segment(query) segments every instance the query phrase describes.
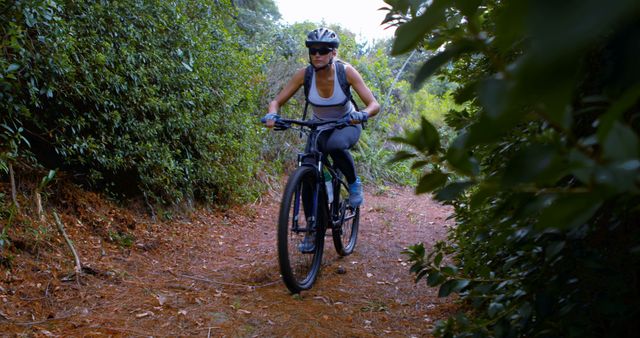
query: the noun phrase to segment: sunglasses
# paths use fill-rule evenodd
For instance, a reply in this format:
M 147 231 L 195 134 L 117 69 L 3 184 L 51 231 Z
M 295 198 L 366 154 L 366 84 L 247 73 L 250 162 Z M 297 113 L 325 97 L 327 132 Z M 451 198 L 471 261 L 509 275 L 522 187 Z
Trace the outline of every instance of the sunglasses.
M 319 48 L 309 48 L 309 55 L 315 55 L 319 53 L 321 55 L 326 55 L 334 50 L 333 48 L 326 47 L 323 47 Z

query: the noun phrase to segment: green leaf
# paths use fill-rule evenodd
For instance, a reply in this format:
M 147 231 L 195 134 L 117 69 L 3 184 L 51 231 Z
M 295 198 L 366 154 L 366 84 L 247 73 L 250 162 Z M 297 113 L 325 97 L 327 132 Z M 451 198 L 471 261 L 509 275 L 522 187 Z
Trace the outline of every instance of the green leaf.
M 634 105 L 640 100 L 640 84 L 637 84 L 630 88 L 616 101 L 611 105 L 605 114 L 600 118 L 601 120 L 597 133 L 599 141 L 606 140 L 614 124 L 623 114 L 626 111 Z
M 593 193 L 575 193 L 561 196 L 555 199 L 550 206 L 544 209 L 540 215 L 537 223 L 535 227 L 540 230 L 549 228 L 564 229 L 571 229 L 583 224 L 593 216 L 603 203 L 603 196 Z
M 20 65 L 15 63 L 13 63 L 9 65 L 5 71 L 6 74 L 12 73 L 19 69 L 20 67 Z
M 458 271 L 457 267 L 451 265 L 447 265 L 449 266 L 442 267 L 441 272 L 446 275 L 449 276 L 454 276 L 457 272 Z
M 389 164 L 403 161 L 410 158 L 416 157 L 417 156 L 413 153 L 406 151 L 401 150 L 401 151 L 396 152 L 392 158 L 388 160 Z
M 438 297 L 446 297 L 450 295 L 454 290 L 457 285 L 457 280 L 448 280 L 448 281 L 441 285 L 441 286 L 438 293 Z
M 446 279 L 444 276 L 437 271 L 433 271 L 428 274 L 427 279 L 427 285 L 433 287 L 439 285 L 445 281 Z
M 440 287 L 438 297 L 446 297 L 450 295 L 451 293 L 455 293 L 459 292 L 470 284 L 470 280 L 461 279 L 463 280 L 449 280 L 446 282 Z M 435 285 L 429 285 L 431 286 L 435 286 L 439 284 L 433 284 Z
M 465 146 L 468 134 L 463 132 L 456 137 L 447 150 L 446 158 L 450 166 L 462 174 L 469 176 L 476 176 L 479 172 L 479 165 L 477 160 L 471 155 L 469 150 Z
M 415 279 L 415 283 L 418 283 L 424 276 L 428 274 L 428 270 L 424 269 L 421 269 L 421 270 L 417 272 Z
M 438 191 L 435 196 L 435 199 L 439 201 L 449 201 L 457 199 L 465 190 L 474 185 L 474 182 L 470 181 L 460 181 L 454 182 L 449 184 L 443 188 Z
M 552 259 L 560 253 L 564 247 L 565 247 L 566 243 L 565 241 L 553 241 L 549 243 L 548 243 L 545 249 L 545 256 L 547 260 L 551 260 Z
M 507 110 L 509 97 L 507 80 L 491 78 L 482 81 L 479 87 L 479 93 L 478 97 L 481 104 L 484 108 L 486 113 L 486 116 L 493 120 L 499 119 Z
M 444 51 L 432 57 L 424 63 L 417 73 L 412 86 L 413 90 L 418 90 L 421 86 L 423 82 L 436 72 L 440 67 L 459 55 L 471 50 L 471 45 L 468 41 L 457 41 L 447 46 Z
M 185 69 L 186 69 L 190 72 L 194 71 L 193 70 L 192 66 L 184 62 L 181 62 L 181 63 Z
M 411 141 L 408 138 L 404 137 L 397 136 L 393 137 L 390 137 L 389 140 L 394 142 L 399 143 L 405 144 L 412 145 Z
M 465 279 L 460 279 L 462 280 L 457 280 L 455 285 L 452 290 L 454 292 L 459 292 L 465 288 L 470 284 L 470 281 Z
M 440 136 L 436 128 L 423 116 L 421 119 L 421 128 L 419 131 L 419 136 L 420 144 L 421 148 L 417 148 L 422 151 L 427 150 L 430 153 L 435 153 L 440 147 Z
M 490 318 L 492 318 L 494 317 L 501 312 L 504 311 L 504 307 L 505 308 L 503 304 L 495 302 L 491 302 L 489 305 L 488 311 L 487 312 Z
M 424 257 L 425 251 L 424 245 L 423 243 L 419 243 L 417 244 L 406 247 L 408 248 L 402 252 L 405 254 L 409 255 L 411 260 L 422 259 L 420 258 Z
M 434 262 L 433 260 L 434 265 L 439 266 L 442 261 L 443 257 L 443 255 L 440 251 L 440 253 L 438 253 L 434 259 Z
M 589 182 L 594 171 L 596 166 L 596 162 L 582 152 L 576 149 L 572 149 L 568 155 L 568 159 L 569 163 L 567 169 L 577 178 L 582 182 L 585 183 Z
M 427 165 L 428 163 L 429 165 L 429 161 L 425 160 L 419 160 L 414 162 L 411 167 L 412 170 L 417 169 L 418 169 Z
M 422 41 L 424 37 L 429 31 L 445 21 L 445 8 L 450 5 L 452 0 L 434 0 L 432 4 L 427 8 L 423 14 L 415 18 L 400 26 L 396 31 L 396 35 L 391 52 L 392 55 L 397 55 L 405 53 L 413 49 Z
M 434 126 L 424 117 L 421 117 L 421 128 L 417 129 L 407 135 L 407 143 L 415 147 L 418 151 L 432 153 L 436 152 L 440 147 L 440 137 L 438 132 Z
M 406 137 L 394 137 L 389 139 L 395 142 L 407 144 L 412 146 L 421 152 L 426 152 L 430 154 L 434 153 L 440 149 L 440 137 L 438 132 L 436 129 L 426 118 L 422 117 L 421 122 L 421 128 L 415 130 L 407 133 Z
M 471 196 L 470 203 L 471 208 L 478 208 L 489 198 L 496 195 L 500 191 L 497 184 L 491 184 L 486 181 L 475 191 L 475 193 Z
M 416 194 L 421 194 L 433 191 L 446 183 L 449 175 L 443 173 L 440 171 L 435 171 L 424 175 L 421 177 L 416 188 Z
M 632 129 L 618 122 L 614 122 L 609 133 L 604 140 L 601 140 L 604 150 L 603 157 L 610 159 L 619 161 L 637 158 L 639 155 L 639 141 L 638 137 Z
M 555 181 L 566 174 L 567 170 L 567 165 L 563 161 L 564 156 L 560 153 L 556 146 L 552 145 L 535 144 L 519 150 L 514 157 L 508 162 L 503 178 L 503 182 L 504 186 L 508 187 L 515 184 L 532 182 L 541 183 L 555 183 Z

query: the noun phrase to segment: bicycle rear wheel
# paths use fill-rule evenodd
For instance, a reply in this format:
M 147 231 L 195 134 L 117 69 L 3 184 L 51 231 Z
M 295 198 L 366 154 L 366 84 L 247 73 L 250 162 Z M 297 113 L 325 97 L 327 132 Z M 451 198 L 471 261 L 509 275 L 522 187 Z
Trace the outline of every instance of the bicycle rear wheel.
M 339 184 L 340 192 L 335 196 L 340 199 L 337 201 L 339 209 L 337 224 L 333 224 L 332 232 L 333 240 L 336 251 L 340 256 L 345 256 L 349 255 L 353 252 L 356 245 L 359 225 L 360 209 L 359 207 L 355 208 L 349 205 L 348 200 L 349 193 L 345 185 Z
M 314 194 L 317 187 L 317 173 L 313 167 L 299 167 L 289 178 L 281 202 L 277 234 L 278 255 L 281 274 L 286 287 L 293 293 L 298 293 L 311 287 L 315 281 L 321 265 L 323 252 L 325 228 L 324 223 L 325 219 L 319 202 L 314 213 L 308 204 L 306 209 L 303 205 L 303 195 L 310 199 Z M 315 235 L 315 248 L 309 252 L 302 252 L 299 246 L 307 234 Z

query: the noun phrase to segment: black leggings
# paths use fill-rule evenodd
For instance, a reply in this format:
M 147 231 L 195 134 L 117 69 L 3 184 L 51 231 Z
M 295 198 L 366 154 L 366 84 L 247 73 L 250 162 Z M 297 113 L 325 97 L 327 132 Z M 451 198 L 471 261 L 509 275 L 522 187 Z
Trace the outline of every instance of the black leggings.
M 327 154 L 331 156 L 335 166 L 344 174 L 349 184 L 355 183 L 356 179 L 355 164 L 349 149 L 353 147 L 358 141 L 362 131 L 362 127 L 359 125 L 352 125 L 339 129 L 323 130 L 318 139 L 318 146 L 320 151 L 326 156 Z
M 352 125 L 341 129 L 330 129 L 322 131 L 318 138 L 318 147 L 324 156 L 330 155 L 334 162 L 334 164 L 345 176 L 349 184 L 356 182 L 355 164 L 351 155 L 349 149 L 355 145 L 359 139 L 362 129 L 361 125 Z M 302 198 L 303 206 L 306 217 L 308 217 L 312 204 L 311 192 L 311 187 L 308 183 L 304 183 L 302 189 Z

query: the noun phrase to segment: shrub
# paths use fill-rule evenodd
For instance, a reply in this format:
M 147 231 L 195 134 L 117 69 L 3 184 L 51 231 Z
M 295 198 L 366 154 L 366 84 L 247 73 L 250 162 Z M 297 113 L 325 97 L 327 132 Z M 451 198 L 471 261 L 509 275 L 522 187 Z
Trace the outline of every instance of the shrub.
M 437 244 L 428 254 L 421 243 L 408 249 L 417 280 L 426 279 L 427 285 L 438 286 L 441 297 L 458 292 L 467 305 L 466 312 L 439 324 L 438 336 L 511 337 L 571 337 L 632 336 L 637 332 L 640 231 L 638 227 L 640 194 L 640 127 L 639 86 L 640 70 L 635 57 L 640 51 L 638 40 L 640 7 L 637 2 L 617 0 L 604 7 L 597 1 L 555 3 L 542 1 L 388 1 L 393 7 L 388 19 L 400 23 L 393 51 L 399 54 L 420 45 L 437 53 L 417 71 L 415 87 L 446 64 L 442 72 L 461 85 L 455 99 L 468 104 L 467 110 L 449 114 L 445 120 L 459 132 L 448 148 L 443 146 L 436 128 L 427 121 L 398 140 L 414 149 L 397 158 L 412 158 L 424 171 L 418 185 L 418 192 L 434 192 L 437 199 L 455 205 L 457 226 L 450 232 L 450 241 Z M 427 159 L 433 162 L 432 167 L 424 167 Z
M 72 171 L 97 188 L 111 187 L 115 192 L 132 193 L 146 192 L 163 202 L 178 202 L 188 197 L 223 202 L 247 197 L 256 191 L 255 185 L 248 184 L 256 170 L 258 137 L 253 128 L 258 99 L 254 89 L 262 60 L 235 42 L 236 27 L 232 15 L 234 9 L 230 1 L 141 1 L 125 0 L 113 2 L 93 1 L 27 1 L 12 1 L 2 15 L 3 49 L 0 68 L 5 71 L 0 83 L 4 124 L 22 125 L 38 161 L 48 167 L 59 167 Z

